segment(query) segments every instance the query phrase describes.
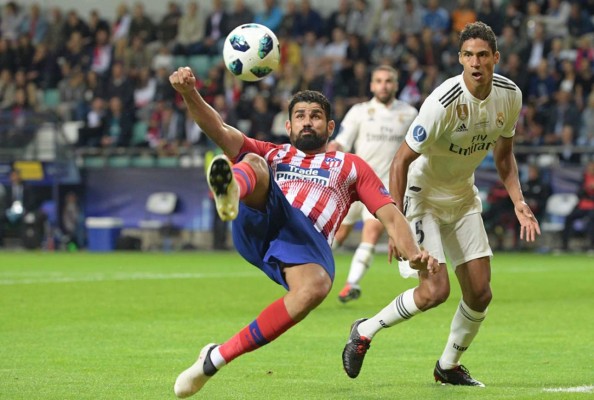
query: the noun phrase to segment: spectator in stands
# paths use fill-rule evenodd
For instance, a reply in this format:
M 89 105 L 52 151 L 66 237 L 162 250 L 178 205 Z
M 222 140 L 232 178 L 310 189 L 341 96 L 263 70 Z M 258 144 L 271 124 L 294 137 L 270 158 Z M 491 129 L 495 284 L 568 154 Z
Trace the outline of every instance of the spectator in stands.
M 84 119 L 84 125 L 79 129 L 77 147 L 97 147 L 99 144 L 105 130 L 106 118 L 107 115 L 105 101 L 100 97 L 94 97 L 90 102 L 90 107 Z
M 158 102 L 151 115 L 149 125 L 148 133 L 147 135 L 150 147 L 154 149 L 160 156 L 167 156 L 178 155 L 180 145 L 183 140 L 184 126 L 184 118 L 173 106 L 170 102 L 163 101 Z
M 206 18 L 205 35 L 203 43 L 205 53 L 214 56 L 221 54 L 226 36 L 234 27 L 230 26 L 228 19 L 229 16 L 224 7 L 223 0 L 213 0 L 211 5 L 212 9 Z
M 494 249 L 499 251 L 504 249 L 505 235 L 508 230 L 515 229 L 515 225 L 518 223 L 515 215 L 514 206 L 505 187 L 501 181 L 497 180 L 489 189 L 487 197 L 488 206 L 482 215 L 486 231 L 495 235 L 496 241 Z
M 48 28 L 48 23 L 45 17 L 41 14 L 41 10 L 39 4 L 34 3 L 30 6 L 30 10 L 28 14 L 24 16 L 22 23 L 20 27 L 20 32 L 23 34 L 27 34 L 31 40 L 32 44 L 36 46 L 44 41 Z
M 594 92 L 591 92 L 587 99 L 587 105 L 581 114 L 581 118 L 580 131 L 576 141 L 577 145 L 582 146 L 589 146 L 594 148 Z
M 145 12 L 144 4 L 140 2 L 136 2 L 133 7 L 133 8 L 128 35 L 129 41 L 133 40 L 135 38 L 140 38 L 144 45 L 154 42 L 157 38 L 155 23 L 153 21 Z
M 0 19 L 0 36 L 10 42 L 16 41 L 20 33 L 20 29 L 22 22 L 23 17 L 20 10 L 19 5 L 14 1 L 10 1 L 4 4 L 3 9 L 2 15 Z
M 132 134 L 132 130 L 134 122 L 133 114 L 124 109 L 122 100 L 118 96 L 109 98 L 108 112 L 107 110 L 104 128 L 100 143 L 101 147 L 105 148 L 110 147 L 126 147 L 129 145 Z
M 575 61 L 576 65 L 580 65 L 583 59 L 587 60 L 592 68 L 594 68 L 594 44 L 592 38 L 588 35 L 584 35 L 578 39 L 578 45 L 576 50 Z
M 94 47 L 96 35 L 98 30 L 104 30 L 111 33 L 111 29 L 110 25 L 108 21 L 102 17 L 97 9 L 90 10 L 88 21 L 87 22 L 89 27 L 90 35 L 90 40 L 89 45 Z
M 594 72 L 590 65 L 590 63 L 586 58 L 582 58 L 581 62 L 577 64 L 576 71 L 575 89 L 576 103 L 581 111 L 587 106 L 588 99 L 594 88 Z
M 271 127 L 271 140 L 273 143 L 280 144 L 289 143 L 289 138 L 286 131 L 285 124 L 287 119 L 289 102 L 290 97 L 285 97 L 280 102 L 281 106 L 278 112 L 274 116 Z
M 528 55 L 528 44 L 522 37 L 518 35 L 515 29 L 510 25 L 505 25 L 502 29 L 502 33 L 500 37 L 498 37 L 498 48 L 501 54 L 499 68 L 507 62 L 507 59 L 513 55 L 519 56 L 521 60 L 525 60 Z M 525 69 L 525 65 L 523 62 L 523 68 Z
M 549 66 L 546 59 L 540 59 L 539 64 L 534 74 L 532 74 L 528 84 L 528 91 L 526 99 L 536 105 L 540 111 L 547 109 L 550 105 L 551 101 L 553 101 L 557 85 L 554 77 L 549 70 Z
M 113 97 L 118 97 L 121 101 L 126 112 L 134 115 L 135 110 L 134 95 L 134 85 L 132 81 L 128 76 L 126 71 L 122 63 L 116 60 L 111 68 L 111 74 L 106 87 L 105 96 L 108 100 Z
M 456 7 L 452 10 L 450 14 L 451 22 L 451 26 L 452 30 L 459 33 L 463 30 L 466 24 L 474 22 L 477 20 L 477 14 L 473 7 L 470 0 L 458 0 Z
M 410 46 L 413 42 L 417 47 L 413 53 L 411 47 L 407 50 L 418 57 L 420 63 L 425 66 L 436 66 L 441 64 L 441 55 L 443 51 L 443 47 L 445 43 L 433 41 L 433 34 L 431 30 L 427 28 L 423 28 L 420 38 L 412 35 L 408 37 L 407 44 Z
M 367 0 L 353 0 L 353 6 L 350 11 L 349 14 L 345 32 L 348 34 L 356 34 L 362 37 L 366 37 L 373 15 L 373 11 L 368 5 Z
M 428 0 L 426 9 L 423 15 L 423 27 L 426 27 L 432 30 L 434 34 L 434 41 L 439 42 L 443 42 L 446 38 L 450 29 L 451 21 L 449 13 L 445 8 L 441 6 L 439 0 Z
M 16 59 L 15 52 L 9 40 L 0 36 L 0 67 L 3 69 L 7 69 L 14 73 L 16 70 Z
M 104 99 L 107 98 L 107 92 L 106 85 L 99 77 L 96 72 L 90 70 L 85 73 L 85 78 L 86 88 L 84 97 L 86 105 L 86 113 L 90 109 L 90 105 L 95 98 L 100 98 Z
M 573 46 L 577 43 L 578 39 L 584 35 L 594 32 L 594 24 L 591 18 L 587 11 L 583 9 L 581 3 L 578 1 L 572 1 L 570 7 L 570 13 L 567 21 L 568 37 L 568 45 Z
M 258 140 L 267 141 L 271 141 L 272 139 L 270 132 L 275 114 L 275 112 L 270 109 L 269 99 L 260 93 L 257 93 L 253 100 L 253 110 L 250 117 L 250 122 L 251 124 L 249 136 Z
M 314 31 L 308 31 L 304 33 L 304 38 L 303 43 L 301 46 L 301 53 L 303 68 L 305 70 L 309 68 L 318 69 L 321 59 L 325 56 L 325 51 L 324 46 L 319 38 Z
M 65 35 L 65 21 L 61 7 L 52 7 L 49 12 L 48 22 L 48 26 L 46 34 L 44 40 L 47 44 L 50 52 L 58 54 L 63 47 L 68 38 Z
M 274 32 L 277 32 L 280 27 L 282 20 L 283 16 L 283 12 L 282 8 L 278 5 L 276 0 L 263 0 L 264 5 L 264 9 L 256 14 L 254 18 L 254 22 L 266 26 Z
M 155 83 L 156 81 L 154 100 L 157 101 L 168 101 L 173 102 L 175 98 L 175 90 L 171 86 L 168 79 L 170 73 L 170 69 L 163 67 L 161 67 L 156 70 L 155 77 Z
M 545 143 L 555 145 L 565 145 L 572 146 L 574 138 L 573 135 L 579 132 L 580 113 L 573 99 L 572 87 L 570 83 L 565 83 L 554 93 L 555 101 L 548 109 L 547 114 L 548 116 L 546 128 Z M 569 131 L 572 137 L 567 137 Z
M 11 70 L 8 68 L 3 68 L 0 72 L 0 110 L 3 110 L 10 106 L 14 101 L 16 87 Z
M 111 40 L 114 45 L 118 51 L 126 46 L 128 42 L 130 28 L 132 17 L 129 11 L 127 4 L 122 2 L 116 8 L 116 13 L 114 21 L 112 25 Z
M 503 16 L 495 5 L 493 0 L 480 0 L 477 10 L 477 15 L 476 17 L 478 21 L 481 21 L 492 27 L 494 33 L 498 36 L 500 36 L 502 31 L 503 25 Z M 514 3 L 510 2 L 509 4 Z
M 113 60 L 114 50 L 110 40 L 109 32 L 105 30 L 97 30 L 95 38 L 95 44 L 91 50 L 91 61 L 90 68 L 98 74 L 102 79 L 106 79 L 110 71 Z
M 374 47 L 380 44 L 389 42 L 393 32 L 398 30 L 400 30 L 400 24 L 399 11 L 392 0 L 382 0 L 373 12 L 365 37 L 365 42 L 370 43 Z
M 533 72 L 537 70 L 542 60 L 545 59 L 550 50 L 550 40 L 546 38 L 545 27 L 542 22 L 535 22 L 533 36 L 529 40 L 527 59 L 528 59 L 526 65 L 529 71 Z
M 81 36 L 84 44 L 88 44 L 92 40 L 90 34 L 90 30 L 87 23 L 80 17 L 78 13 L 75 9 L 71 9 L 67 14 L 63 31 L 63 37 L 67 38 L 71 37 L 73 32 L 78 32 Z
M 134 101 L 138 119 L 147 120 L 150 113 L 150 109 L 155 99 L 156 89 L 156 80 L 147 64 L 139 69 L 136 79 L 134 80 L 135 84 L 134 91 Z
M 401 27 L 402 33 L 404 36 L 420 34 L 423 28 L 423 9 L 421 5 L 416 2 L 412 0 L 404 0 L 404 9 L 400 16 L 400 21 L 398 25 Z
M 174 55 L 186 55 L 199 54 L 203 52 L 203 42 L 205 30 L 205 23 L 204 18 L 200 12 L 199 14 L 199 4 L 194 0 L 187 2 L 187 11 L 181 17 L 179 21 L 178 29 L 173 52 Z
M 69 120 L 83 121 L 85 116 L 86 110 L 85 93 L 87 89 L 84 72 L 79 68 L 71 69 L 68 64 L 64 64 L 62 69 L 64 78 L 58 83 L 59 99 L 59 103 L 57 106 L 57 111 L 62 121 L 71 121 Z
M 546 27 L 546 32 L 549 37 L 566 37 L 568 34 L 568 30 L 567 23 L 570 16 L 571 9 L 570 2 L 565 0 L 548 0 L 544 19 Z
M 360 103 L 367 100 L 373 96 L 370 90 L 370 73 L 368 67 L 368 63 L 363 60 L 358 60 L 353 64 L 352 73 L 343 78 L 340 85 L 341 89 L 339 93 L 335 93 L 333 97 L 333 101 L 337 96 L 344 97 L 347 106 L 351 106 L 357 103 Z
M 67 63 L 72 68 L 78 68 L 84 71 L 88 71 L 91 67 L 92 58 L 91 47 L 89 47 L 85 44 L 85 40 L 81 33 L 77 31 L 71 33 L 66 43 L 58 57 L 59 64 Z
M 347 54 L 347 50 L 349 43 L 345 32 L 342 28 L 336 27 L 332 33 L 332 38 L 330 42 L 324 47 L 324 60 L 327 60 L 331 62 L 335 73 L 340 73 L 344 67 L 345 62 Z
M 301 4 L 298 11 L 295 27 L 296 36 L 299 42 L 302 41 L 304 32 L 314 31 L 318 37 L 322 37 L 325 32 L 325 22 L 320 13 L 311 6 L 310 0 L 301 0 Z
M 311 90 L 320 91 L 332 102 L 337 95 L 343 95 L 343 89 L 341 75 L 335 71 L 333 63 L 331 59 L 327 58 L 322 61 L 319 71 L 313 71 L 314 77 L 309 83 Z M 302 85 L 305 82 L 301 82 Z
M 297 17 L 298 19 L 297 5 L 295 0 L 288 0 L 285 5 L 285 11 L 284 9 L 282 20 L 278 29 L 278 35 L 284 37 L 289 37 L 296 38 L 298 35 L 303 34 L 304 31 L 298 31 L 297 26 Z
M 338 3 L 337 8 L 332 11 L 328 17 L 326 23 L 326 30 L 324 36 L 330 38 L 335 28 L 339 27 L 346 31 L 349 16 L 351 9 L 351 5 L 349 0 L 339 0 Z
M 506 4 L 503 14 L 502 26 L 511 26 L 514 30 L 517 36 L 523 39 L 527 39 L 527 33 L 526 29 L 525 20 L 526 16 L 520 9 L 518 3 L 520 2 L 515 2 L 511 1 Z
M 133 80 L 137 78 L 140 70 L 145 67 L 150 67 L 152 60 L 153 60 L 151 52 L 140 35 L 136 35 L 131 38 L 131 43 L 124 51 L 121 58 L 122 63 L 129 76 Z
M 31 42 L 30 37 L 26 34 L 20 34 L 17 40 L 15 48 L 16 65 L 18 69 L 19 68 L 28 69 L 33 61 L 33 57 L 35 52 L 35 47 Z
M 229 15 L 228 20 L 228 25 L 230 29 L 234 29 L 234 28 L 243 24 L 253 22 L 254 20 L 254 14 L 250 7 L 246 6 L 245 1 L 243 0 L 235 0 L 233 8 Z
M 571 213 L 566 217 L 564 229 L 562 233 L 562 249 L 566 252 L 569 248 L 569 241 L 575 232 L 574 225 L 577 220 L 585 219 L 585 228 L 588 244 L 587 249 L 591 250 L 594 249 L 594 161 L 590 161 L 586 166 L 578 191 L 579 202 Z
M 167 4 L 167 12 L 164 14 L 156 28 L 157 39 L 165 46 L 171 50 L 173 50 L 174 43 L 178 32 L 178 27 L 181 16 L 181 12 L 178 4 L 174 1 L 169 1 Z
M 411 54 L 407 58 L 406 65 L 406 69 L 403 71 L 402 88 L 398 96 L 398 99 L 408 103 L 416 108 L 420 108 L 422 97 L 421 88 L 425 73 L 422 67 L 419 63 L 417 57 Z
M 174 58 L 169 47 L 163 44 L 157 49 L 157 53 L 152 57 L 150 64 L 153 71 L 157 71 L 161 68 L 164 68 L 169 71 L 174 68 Z
M 406 54 L 406 48 L 403 42 L 401 30 L 393 30 L 389 39 L 385 42 L 378 42 L 373 48 L 371 54 L 371 64 L 378 65 L 384 64 L 397 66 L 401 64 L 402 57 Z
M 41 43 L 36 46 L 32 61 L 27 70 L 27 79 L 35 83 L 37 87 L 43 90 L 56 88 L 58 82 L 61 78 L 61 72 L 55 56 L 49 52 L 47 44 Z
M 507 54 L 506 61 L 502 62 L 500 61 L 501 66 L 499 72 L 502 75 L 512 80 L 522 91 L 522 93 L 527 93 L 528 83 L 528 73 L 525 68 L 522 62 L 521 56 L 516 53 Z

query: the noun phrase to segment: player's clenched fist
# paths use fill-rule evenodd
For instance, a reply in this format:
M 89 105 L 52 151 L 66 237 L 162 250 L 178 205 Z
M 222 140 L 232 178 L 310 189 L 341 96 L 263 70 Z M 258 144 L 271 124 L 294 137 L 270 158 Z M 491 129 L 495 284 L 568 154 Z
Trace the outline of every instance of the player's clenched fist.
M 182 94 L 183 94 L 195 89 L 196 79 L 192 71 L 189 67 L 181 67 L 170 75 L 169 80 L 171 84 L 175 90 Z

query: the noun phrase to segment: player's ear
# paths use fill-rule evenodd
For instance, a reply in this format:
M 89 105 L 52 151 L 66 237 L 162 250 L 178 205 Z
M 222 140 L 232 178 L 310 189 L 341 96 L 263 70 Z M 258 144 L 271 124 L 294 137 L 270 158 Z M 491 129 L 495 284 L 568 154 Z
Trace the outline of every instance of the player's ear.
M 285 128 L 288 136 L 291 136 L 291 121 L 289 120 L 288 119 L 285 123 Z
M 328 120 L 327 128 L 329 137 L 332 136 L 333 133 L 335 128 L 335 122 L 334 120 L 330 120 L 329 122 Z

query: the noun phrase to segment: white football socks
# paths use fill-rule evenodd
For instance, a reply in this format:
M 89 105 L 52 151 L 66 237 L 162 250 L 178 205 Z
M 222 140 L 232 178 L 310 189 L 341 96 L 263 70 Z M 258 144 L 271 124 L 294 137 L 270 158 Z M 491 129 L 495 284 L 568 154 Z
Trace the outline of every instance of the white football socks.
M 225 360 L 222 356 L 220 352 L 220 346 L 215 347 L 210 354 L 210 358 L 212 363 L 217 370 L 218 370 L 227 364 Z
M 358 247 L 354 254 L 351 264 L 347 279 L 347 283 L 354 285 L 358 285 L 360 281 L 363 277 L 371 265 L 374 257 L 375 245 L 368 243 L 361 242 Z
M 451 369 L 457 367 L 460 359 L 465 350 L 467 349 L 476 335 L 486 315 L 487 311 L 479 312 L 472 310 L 461 300 L 452 321 L 450 333 L 444 352 L 439 360 L 440 366 L 444 369 Z
M 359 324 L 358 329 L 359 334 L 370 339 L 380 330 L 383 328 L 387 328 L 409 319 L 413 316 L 421 312 L 415 304 L 413 295 L 415 288 L 412 288 L 398 295 L 395 300 L 373 317 Z

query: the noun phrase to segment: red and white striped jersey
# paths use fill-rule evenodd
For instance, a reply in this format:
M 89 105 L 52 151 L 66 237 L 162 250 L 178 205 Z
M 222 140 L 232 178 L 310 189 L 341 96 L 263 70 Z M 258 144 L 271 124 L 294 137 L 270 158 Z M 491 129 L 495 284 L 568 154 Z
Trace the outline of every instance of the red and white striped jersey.
M 288 144 L 278 145 L 245 137 L 244 144 L 237 158 L 246 153 L 254 153 L 263 157 L 271 168 L 275 180 L 291 205 L 299 210 L 312 221 L 316 229 L 328 239 L 329 245 L 333 242 L 335 233 L 349 209 L 351 203 L 360 200 L 373 215 L 380 207 L 393 202 L 391 197 L 379 178 L 367 163 L 354 154 L 341 152 L 331 152 L 309 155 Z

